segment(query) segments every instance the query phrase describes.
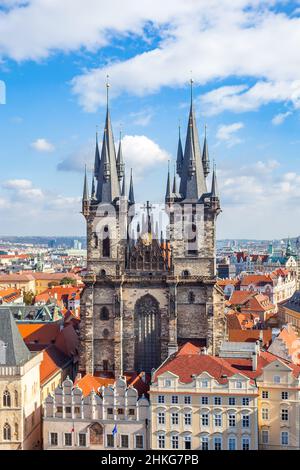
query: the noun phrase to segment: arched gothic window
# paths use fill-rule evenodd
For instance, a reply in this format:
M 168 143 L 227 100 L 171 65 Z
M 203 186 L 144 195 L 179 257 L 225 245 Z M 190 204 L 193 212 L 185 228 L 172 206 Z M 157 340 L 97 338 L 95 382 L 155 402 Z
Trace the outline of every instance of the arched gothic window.
M 109 336 L 109 330 L 108 329 L 104 329 L 103 332 L 103 337 L 106 338 Z
M 190 291 L 188 294 L 188 302 L 191 304 L 195 302 L 195 296 L 194 292 Z
M 109 320 L 109 311 L 107 307 L 102 307 L 100 314 L 100 319 L 103 320 Z
M 102 250 L 102 256 L 105 257 L 110 257 L 110 243 L 109 230 L 108 226 L 105 226 L 103 231 Z
M 14 393 L 15 397 L 15 407 L 16 407 L 20 406 L 18 404 L 18 393 L 16 389 Z
M 160 364 L 160 316 L 159 303 L 154 297 L 149 294 L 146 294 L 137 301 L 135 307 L 135 319 L 137 332 L 135 354 L 136 370 L 140 372 L 142 371 L 149 372 Z
M 11 407 L 11 396 L 8 390 L 5 390 L 3 394 L 3 406 L 6 407 Z
M 190 276 L 190 272 L 188 270 L 184 270 L 183 272 L 182 270 L 182 276 L 186 278 Z
M 193 223 L 191 227 L 191 232 L 189 233 L 188 246 L 188 254 L 194 255 L 197 254 L 197 228 L 195 224 Z
M 7 423 L 6 422 L 3 428 L 3 440 L 10 441 L 11 439 L 11 428 L 9 424 Z

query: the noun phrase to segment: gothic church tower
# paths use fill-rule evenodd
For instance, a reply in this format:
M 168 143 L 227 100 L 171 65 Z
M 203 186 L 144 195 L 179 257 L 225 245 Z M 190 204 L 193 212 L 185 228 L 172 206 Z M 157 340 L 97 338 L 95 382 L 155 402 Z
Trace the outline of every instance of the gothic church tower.
M 169 213 L 169 222 L 166 236 L 161 235 L 150 204 L 145 204 L 143 218 L 133 225 L 137 211 L 135 203 L 132 172 L 128 197 L 126 192 L 125 171 L 121 141 L 116 153 L 108 103 L 100 156 L 97 135 L 96 142 L 94 172 L 91 195 L 88 190 L 87 175 L 85 174 L 82 204 L 82 211 L 87 223 L 87 271 L 84 281 L 85 287 L 81 298 L 80 353 L 80 371 L 92 374 L 111 374 L 120 375 L 124 372 L 143 371 L 149 372 L 156 367 L 183 343 L 188 340 L 208 348 L 209 353 L 217 353 L 221 342 L 226 336 L 223 293 L 216 285 L 215 226 L 220 207 L 215 167 L 212 176 L 211 189 L 207 191 L 207 178 L 209 174 L 209 160 L 207 139 L 205 134 L 203 152 L 201 152 L 193 104 L 191 83 L 191 104 L 184 152 L 179 134 L 177 158 L 177 172 L 180 179 L 179 190 L 175 174 L 172 186 L 169 171 L 164 208 Z

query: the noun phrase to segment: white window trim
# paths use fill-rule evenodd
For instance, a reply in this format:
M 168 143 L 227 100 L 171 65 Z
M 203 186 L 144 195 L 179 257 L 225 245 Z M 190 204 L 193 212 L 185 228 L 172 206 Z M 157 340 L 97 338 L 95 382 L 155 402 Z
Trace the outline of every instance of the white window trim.
M 120 448 L 123 449 L 130 449 L 130 434 L 128 433 L 120 433 L 119 436 L 119 440 Z M 128 447 L 124 447 L 120 444 L 122 444 L 122 436 L 127 436 L 128 438 Z
M 145 438 L 144 434 L 135 434 L 134 439 L 135 449 L 139 450 L 142 449 L 142 451 L 145 447 Z M 143 445 L 142 447 L 137 447 L 137 437 L 142 437 Z

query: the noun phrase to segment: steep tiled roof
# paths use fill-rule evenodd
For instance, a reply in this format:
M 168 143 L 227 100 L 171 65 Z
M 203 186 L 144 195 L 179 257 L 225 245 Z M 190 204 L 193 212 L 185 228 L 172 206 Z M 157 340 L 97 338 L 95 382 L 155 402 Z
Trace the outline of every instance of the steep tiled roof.
M 52 281 L 50 280 L 55 280 L 59 281 L 64 278 L 71 278 L 79 281 L 81 278 L 77 275 L 71 272 L 54 273 L 40 272 L 32 272 L 31 275 L 34 279 L 39 280 L 47 280 Z
M 45 347 L 55 342 L 58 335 L 60 331 L 60 325 L 57 323 L 19 323 L 17 326 L 26 344 L 34 343 L 45 346 Z
M 82 391 L 84 396 L 89 395 L 92 390 L 98 391 L 99 387 L 103 386 L 106 387 L 115 383 L 116 378 L 112 375 L 105 377 L 101 377 L 93 375 L 87 374 L 75 382 L 75 386 L 78 386 Z M 140 374 L 134 373 L 127 373 L 125 372 L 124 376 L 126 380 L 128 387 L 132 387 L 136 389 L 139 396 L 146 395 L 148 392 L 151 378 L 150 374 L 146 374 L 142 371 Z
M 290 299 L 289 299 L 281 304 L 284 307 L 290 310 L 300 313 L 300 290 L 297 290 Z
M 273 284 L 273 280 L 271 276 L 272 275 L 247 275 L 243 277 L 241 283 L 242 286 L 247 286 L 251 284 L 263 285 L 264 284 Z
M 234 291 L 228 302 L 228 305 L 235 306 L 240 306 L 243 311 L 261 312 L 265 312 L 274 310 L 275 306 L 269 300 L 268 296 L 256 292 L 250 291 Z
M 22 282 L 27 282 L 35 280 L 33 279 L 35 278 L 31 275 L 33 274 L 0 274 L 0 283 L 11 282 L 17 282 L 15 283 Z
M 98 391 L 99 387 L 104 386 L 113 385 L 115 381 L 115 379 L 111 377 L 98 377 L 88 374 L 87 374 L 75 382 L 75 386 L 77 386 L 82 390 L 83 394 L 83 396 L 88 396 L 93 389 L 96 393 Z
M 14 288 L 7 288 L 5 289 L 1 289 L 0 292 L 0 299 L 2 299 L 2 302 L 5 303 L 11 303 L 15 301 L 17 299 L 23 296 L 21 290 Z
M 238 329 L 229 329 L 229 336 L 228 340 L 234 342 L 254 342 L 258 340 L 262 339 L 262 344 L 264 347 L 269 345 L 271 343 L 272 339 L 272 330 L 270 329 L 265 330 L 251 329 L 244 329 L 246 330 Z
M 25 344 L 20 334 L 13 317 L 9 310 L 10 309 L 2 309 L 0 315 L 0 340 L 6 345 L 3 355 L 1 350 L 0 358 L 0 362 L 2 359 L 2 364 L 9 366 L 18 366 L 22 365 L 27 362 L 31 358 L 31 354 L 29 350 Z
M 256 293 L 252 291 L 242 291 L 236 290 L 238 291 L 234 291 L 229 300 L 230 305 L 242 305 L 246 303 L 250 298 L 256 295 Z
M 231 376 L 238 372 L 224 359 L 219 357 L 201 354 L 200 348 L 191 347 L 190 343 L 186 343 L 184 347 L 179 352 L 174 354 L 156 371 L 154 380 L 156 381 L 158 376 L 168 371 L 178 376 L 180 381 L 184 383 L 190 383 L 193 379 L 192 375 L 198 375 L 203 372 L 207 372 L 212 376 L 220 383 L 226 383 L 228 379 L 224 376 Z
M 298 377 L 300 373 L 300 366 L 295 365 L 290 362 L 280 358 L 266 351 L 261 351 L 258 357 L 258 363 L 257 368 L 254 372 L 252 369 L 252 359 L 232 358 L 225 358 L 226 362 L 232 367 L 239 371 L 250 378 L 255 378 L 259 377 L 262 373 L 262 368 L 278 359 L 291 368 L 295 377 Z
M 217 281 L 217 285 L 223 288 L 227 285 L 231 285 L 236 286 L 240 285 L 240 279 L 218 279 Z
M 71 359 L 58 349 L 55 345 L 51 345 L 43 351 L 43 359 L 40 366 L 40 381 L 42 385 L 46 383 L 50 378 L 60 370 L 64 368 L 70 363 Z

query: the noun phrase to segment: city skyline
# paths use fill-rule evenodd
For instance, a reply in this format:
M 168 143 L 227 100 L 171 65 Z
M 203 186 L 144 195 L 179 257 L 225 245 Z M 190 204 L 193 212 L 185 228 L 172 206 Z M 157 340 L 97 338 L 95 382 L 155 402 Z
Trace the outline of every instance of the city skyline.
M 142 15 L 134 1 L 129 3 L 126 15 L 119 13 L 116 1 L 106 8 L 114 14 L 101 16 L 97 2 L 90 2 L 90 10 L 76 1 L 70 11 L 68 4 L 48 6 L 43 2 L 0 2 L 0 79 L 6 83 L 6 104 L 0 106 L 2 154 L 2 172 L 0 184 L 0 212 L 3 235 L 84 235 L 84 224 L 80 211 L 84 165 L 91 169 L 93 165 L 96 125 L 102 138 L 105 112 L 105 92 L 106 74 L 110 76 L 110 107 L 116 145 L 122 128 L 124 158 L 129 172 L 133 166 L 136 198 L 140 202 L 162 202 L 164 198 L 168 160 L 172 171 L 176 156 L 179 120 L 185 136 L 189 103 L 189 78 L 194 78 L 194 98 L 201 144 L 206 123 L 211 161 L 216 160 L 222 210 L 217 226 L 217 239 L 232 238 L 274 239 L 298 236 L 300 184 L 299 153 L 299 86 L 297 71 L 299 59 L 296 46 L 300 28 L 298 2 L 261 2 L 244 0 L 233 6 L 230 1 L 225 9 L 205 2 L 169 3 L 165 7 L 151 1 L 152 9 L 145 4 Z M 50 34 L 50 26 L 58 18 L 74 14 L 84 18 L 76 31 L 61 27 L 58 21 L 56 34 Z M 32 36 L 29 29 L 34 18 L 41 20 L 41 25 L 49 34 L 43 35 L 40 28 Z M 277 55 L 272 53 L 277 37 L 281 37 Z M 244 59 L 246 49 L 252 60 Z

